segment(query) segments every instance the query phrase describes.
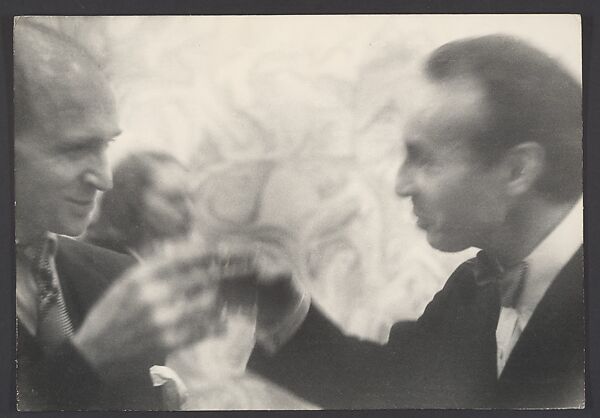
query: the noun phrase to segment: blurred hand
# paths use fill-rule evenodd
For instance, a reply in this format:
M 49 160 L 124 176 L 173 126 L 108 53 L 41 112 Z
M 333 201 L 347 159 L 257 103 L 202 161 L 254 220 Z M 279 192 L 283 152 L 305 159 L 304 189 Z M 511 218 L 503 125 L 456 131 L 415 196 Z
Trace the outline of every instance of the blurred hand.
M 254 282 L 232 282 L 233 287 L 239 290 L 231 292 L 228 298 L 228 302 L 239 300 L 242 294 L 246 295 L 247 300 L 253 300 L 257 317 L 257 335 L 268 335 L 282 327 L 285 328 L 290 318 L 297 309 L 305 294 L 304 290 L 299 282 L 296 265 L 299 254 L 295 237 L 286 229 L 275 226 L 258 224 L 228 230 L 221 225 L 212 228 L 206 224 L 201 236 L 211 244 L 214 252 L 220 254 L 247 254 L 252 259 L 256 274 Z M 251 284 L 255 288 L 242 290 L 239 286 Z M 300 318 L 300 324 L 304 318 Z
M 166 259 L 156 260 L 135 267 L 114 283 L 92 309 L 73 339 L 73 343 L 83 355 L 104 377 L 109 378 L 131 359 L 149 354 L 164 355 L 175 349 L 183 347 L 199 339 L 222 332 L 224 323 L 223 308 L 227 300 L 235 297 L 238 304 L 249 303 L 237 289 L 252 289 L 255 276 L 255 269 L 251 258 L 239 255 L 223 258 L 216 255 L 200 255 L 189 252 L 185 254 L 174 255 Z

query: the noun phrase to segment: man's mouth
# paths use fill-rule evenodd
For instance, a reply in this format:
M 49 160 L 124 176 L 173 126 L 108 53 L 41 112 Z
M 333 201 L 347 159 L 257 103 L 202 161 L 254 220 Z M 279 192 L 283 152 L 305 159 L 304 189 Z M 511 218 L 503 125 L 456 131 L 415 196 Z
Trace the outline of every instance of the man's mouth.
M 85 207 L 91 206 L 93 205 L 95 201 L 92 197 L 92 199 L 79 199 L 67 198 L 66 200 L 69 202 L 74 204 L 78 206 Z
M 432 223 L 430 219 L 423 215 L 422 211 L 417 208 L 413 206 L 413 212 L 415 216 L 417 221 L 416 222 L 418 227 L 422 229 L 425 229 L 431 225 Z
M 431 222 L 418 216 L 417 217 L 417 226 L 422 229 L 427 229 L 431 224 Z

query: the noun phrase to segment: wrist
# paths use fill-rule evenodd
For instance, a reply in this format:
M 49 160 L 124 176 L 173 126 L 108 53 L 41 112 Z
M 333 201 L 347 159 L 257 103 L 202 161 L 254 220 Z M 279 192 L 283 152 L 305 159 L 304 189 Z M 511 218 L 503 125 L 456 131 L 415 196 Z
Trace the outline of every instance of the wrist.
M 268 324 L 257 323 L 257 340 L 261 347 L 270 353 L 274 353 L 290 339 L 293 337 L 304 321 L 309 310 L 311 302 L 310 294 L 307 292 L 298 293 L 298 297 L 295 304 L 288 306 L 287 312 L 281 314 L 278 321 L 273 321 Z
M 257 297 L 258 307 L 258 324 L 260 328 L 265 329 L 276 328 L 289 314 L 295 310 L 304 297 L 305 292 L 298 287 L 291 276 L 283 276 L 277 280 L 264 284 L 259 284 L 259 288 Z

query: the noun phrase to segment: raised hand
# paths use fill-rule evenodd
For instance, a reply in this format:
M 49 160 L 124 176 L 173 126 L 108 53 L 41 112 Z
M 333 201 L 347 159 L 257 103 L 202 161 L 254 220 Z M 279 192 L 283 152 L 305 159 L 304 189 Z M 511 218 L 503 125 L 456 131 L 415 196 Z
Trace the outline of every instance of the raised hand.
M 253 294 L 255 276 L 255 268 L 252 257 L 241 255 L 222 256 L 199 254 L 191 248 L 166 258 L 155 260 L 135 267 L 114 283 L 93 308 L 73 338 L 73 343 L 83 355 L 100 373 L 108 378 L 127 362 L 140 356 L 146 356 L 150 353 L 162 355 L 207 336 L 220 333 L 224 323 L 224 308 L 228 302 L 242 304 L 254 303 Z

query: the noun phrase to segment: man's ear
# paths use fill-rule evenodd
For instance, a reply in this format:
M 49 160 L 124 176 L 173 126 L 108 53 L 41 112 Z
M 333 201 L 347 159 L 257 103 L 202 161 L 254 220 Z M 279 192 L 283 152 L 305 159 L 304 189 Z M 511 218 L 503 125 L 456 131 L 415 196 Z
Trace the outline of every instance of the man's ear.
M 546 162 L 544 149 L 538 142 L 524 142 L 515 146 L 510 149 L 505 157 L 504 161 L 508 174 L 508 179 L 507 190 L 510 195 L 515 196 L 530 192 L 534 187 L 540 177 L 543 173 Z

